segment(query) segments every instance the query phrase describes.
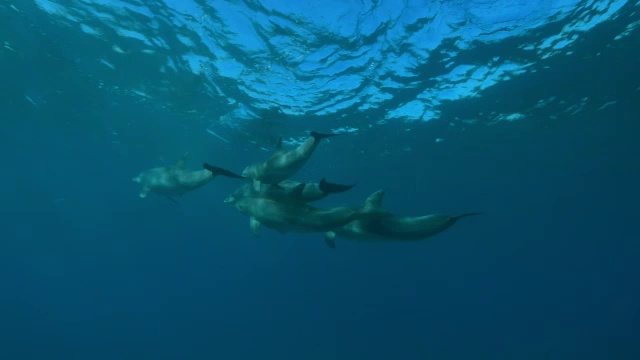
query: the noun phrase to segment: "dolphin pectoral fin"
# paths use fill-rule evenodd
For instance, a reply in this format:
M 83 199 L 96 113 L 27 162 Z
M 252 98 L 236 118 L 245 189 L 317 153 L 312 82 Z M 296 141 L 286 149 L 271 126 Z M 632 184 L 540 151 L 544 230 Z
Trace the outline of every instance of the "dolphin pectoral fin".
M 261 181 L 259 180 L 253 180 L 253 187 L 255 191 L 260 191 L 261 185 Z
M 335 249 L 336 247 L 335 241 L 336 233 L 332 231 L 327 231 L 324 236 L 325 242 L 328 247 L 332 249 Z
M 255 237 L 259 237 L 260 222 L 253 217 L 251 217 L 250 220 L 250 228 Z
M 145 186 L 145 187 L 141 188 L 143 189 L 139 192 L 139 197 L 142 198 L 146 198 L 150 192 L 150 188 Z

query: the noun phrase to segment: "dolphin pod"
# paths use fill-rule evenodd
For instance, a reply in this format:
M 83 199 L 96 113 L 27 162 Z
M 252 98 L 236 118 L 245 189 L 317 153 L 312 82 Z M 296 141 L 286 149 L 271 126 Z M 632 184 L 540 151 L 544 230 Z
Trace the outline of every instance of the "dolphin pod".
M 139 196 L 145 199 L 149 193 L 154 193 L 176 202 L 175 197 L 195 190 L 205 185 L 219 175 L 246 181 L 223 201 L 249 218 L 250 230 L 256 237 L 260 235 L 260 227 L 264 226 L 282 233 L 322 233 L 327 246 L 334 250 L 337 238 L 361 242 L 406 242 L 422 240 L 435 236 L 454 225 L 459 219 L 480 214 L 475 212 L 454 215 L 440 214 L 431 214 L 419 216 L 399 216 L 382 208 L 384 193 L 381 189 L 370 195 L 360 207 L 343 207 L 319 208 L 308 204 L 334 194 L 345 192 L 353 188 L 355 184 L 346 185 L 328 182 L 324 177 L 318 183 L 300 182 L 291 179 L 307 162 L 323 139 L 341 134 L 324 134 L 312 131 L 307 139 L 298 147 L 288 150 L 283 150 L 281 137 L 278 141 L 275 152 L 268 159 L 248 165 L 240 175 L 228 170 L 205 163 L 202 170 L 189 170 L 184 167 L 188 154 L 183 155 L 173 166 L 152 168 L 141 173 L 132 180 L 142 186 Z

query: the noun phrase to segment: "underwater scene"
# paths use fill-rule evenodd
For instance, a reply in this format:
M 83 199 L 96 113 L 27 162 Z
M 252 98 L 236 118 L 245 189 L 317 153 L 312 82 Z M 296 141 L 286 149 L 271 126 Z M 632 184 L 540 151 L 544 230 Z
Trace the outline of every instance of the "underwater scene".
M 640 19 L 640 0 L 4 0 L 0 2 L 1 194 L 0 281 L 0 359 L 278 359 L 465 359 L 640 359 Z

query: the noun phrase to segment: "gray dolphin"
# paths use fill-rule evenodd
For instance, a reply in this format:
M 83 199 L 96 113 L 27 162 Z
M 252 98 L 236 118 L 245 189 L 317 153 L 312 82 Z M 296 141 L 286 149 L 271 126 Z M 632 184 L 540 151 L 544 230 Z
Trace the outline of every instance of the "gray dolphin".
M 270 198 L 255 196 L 247 196 L 226 202 L 250 218 L 250 229 L 255 236 L 259 236 L 259 227 L 263 225 L 283 233 L 292 232 L 310 233 L 315 232 L 328 232 L 355 220 L 367 218 L 372 215 L 355 209 L 344 207 L 337 207 L 325 209 L 316 208 L 302 201 L 280 201 Z
M 292 199 L 296 201 L 311 202 L 319 200 L 331 194 L 339 193 L 347 191 L 354 187 L 356 184 L 345 185 L 328 182 L 324 178 L 318 183 L 303 183 L 292 180 L 284 180 L 275 185 L 267 184 L 262 184 L 260 190 L 256 190 L 249 184 L 245 184 L 228 196 L 225 202 L 231 202 L 243 197 L 252 196 L 265 197 L 281 201 L 287 201 Z
M 347 239 L 365 242 L 384 242 L 415 241 L 429 238 L 449 228 L 461 218 L 482 214 L 477 212 L 454 215 L 434 214 L 422 216 L 399 216 L 383 210 L 382 205 L 384 191 L 380 190 L 371 195 L 366 200 L 363 211 L 376 213 L 376 216 L 351 222 L 337 229 L 325 233 L 325 241 L 329 247 L 335 248 L 335 239 L 337 235 Z
M 286 151 L 282 149 L 282 138 L 280 137 L 276 146 L 276 152 L 266 160 L 262 162 L 249 165 L 242 171 L 242 176 L 252 180 L 253 186 L 255 190 L 259 191 L 262 183 L 269 184 L 276 184 L 290 178 L 304 166 L 322 139 L 339 135 L 341 134 L 323 134 L 312 131 L 309 138 L 302 144 L 296 148 Z
M 207 169 L 192 171 L 185 168 L 185 162 L 190 153 L 185 153 L 173 166 L 167 167 L 156 167 L 142 172 L 131 180 L 143 186 L 138 195 L 142 198 L 146 198 L 149 193 L 155 193 L 166 197 L 175 202 L 172 196 L 179 196 L 203 186 L 219 175 L 235 178 L 242 178 L 242 176 L 221 168 L 211 166 Z

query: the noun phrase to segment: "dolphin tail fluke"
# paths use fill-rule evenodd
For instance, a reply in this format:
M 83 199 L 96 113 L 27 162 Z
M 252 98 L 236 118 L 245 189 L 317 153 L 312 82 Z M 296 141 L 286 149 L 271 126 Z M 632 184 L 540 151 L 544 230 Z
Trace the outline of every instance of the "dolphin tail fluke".
M 324 178 L 320 180 L 319 184 L 319 188 L 322 192 L 326 194 L 337 193 L 341 193 L 349 190 L 355 186 L 357 184 L 345 185 L 327 182 Z
M 219 167 L 213 166 L 207 163 L 203 163 L 203 168 L 211 172 L 215 175 L 220 175 L 233 178 L 244 178 L 244 177 L 228 170 Z
M 471 212 L 469 213 L 465 213 L 458 215 L 457 215 L 453 217 L 456 221 L 462 218 L 467 217 L 481 215 L 484 213 L 480 212 Z
M 321 133 L 313 131 L 311 131 L 310 134 L 311 138 L 312 137 L 317 141 L 319 141 L 323 139 L 335 136 L 341 135 L 343 134 L 335 133 L 328 133 L 330 134 L 325 133 Z

